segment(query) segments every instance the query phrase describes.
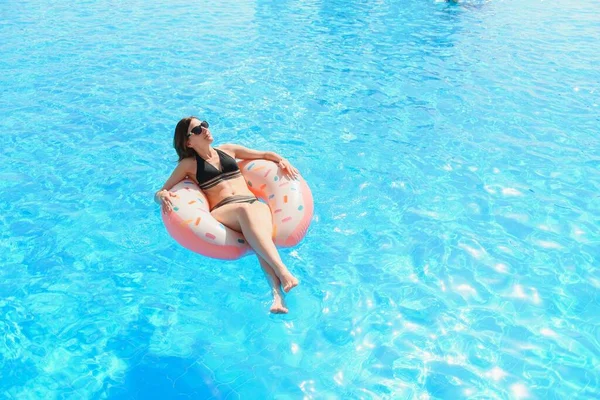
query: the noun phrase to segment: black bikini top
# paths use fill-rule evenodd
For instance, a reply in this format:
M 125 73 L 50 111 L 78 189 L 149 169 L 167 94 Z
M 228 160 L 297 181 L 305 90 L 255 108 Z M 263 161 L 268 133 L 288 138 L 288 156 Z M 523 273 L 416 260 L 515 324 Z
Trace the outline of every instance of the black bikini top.
M 221 170 L 219 170 L 196 154 L 197 168 L 197 172 L 196 176 L 200 189 L 205 190 L 213 187 L 225 180 L 233 179 L 242 175 L 235 159 L 226 153 L 219 150 L 220 149 L 215 149 L 217 152 L 220 160 Z

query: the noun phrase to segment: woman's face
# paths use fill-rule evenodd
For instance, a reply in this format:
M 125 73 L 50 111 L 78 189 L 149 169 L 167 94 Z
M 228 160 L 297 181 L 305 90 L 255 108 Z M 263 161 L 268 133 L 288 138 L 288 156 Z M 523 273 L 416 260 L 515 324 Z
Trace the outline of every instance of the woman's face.
M 188 146 L 191 146 L 196 143 L 198 144 L 207 143 L 209 144 L 213 142 L 213 138 L 211 133 L 208 127 L 201 126 L 202 121 L 196 119 L 192 119 L 188 128 Z

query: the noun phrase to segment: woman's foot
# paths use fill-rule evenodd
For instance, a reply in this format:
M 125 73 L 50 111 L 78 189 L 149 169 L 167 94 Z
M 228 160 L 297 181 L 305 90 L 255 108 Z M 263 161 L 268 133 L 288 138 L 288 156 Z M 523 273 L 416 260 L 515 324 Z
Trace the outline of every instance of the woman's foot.
M 276 314 L 284 314 L 288 313 L 288 309 L 285 306 L 284 302 L 283 297 L 277 294 L 275 294 L 273 298 L 273 302 L 271 308 L 270 307 L 270 312 Z
M 288 293 L 291 289 L 297 286 L 299 282 L 297 278 L 296 278 L 292 275 L 288 273 L 280 278 L 281 284 L 283 288 L 284 292 Z

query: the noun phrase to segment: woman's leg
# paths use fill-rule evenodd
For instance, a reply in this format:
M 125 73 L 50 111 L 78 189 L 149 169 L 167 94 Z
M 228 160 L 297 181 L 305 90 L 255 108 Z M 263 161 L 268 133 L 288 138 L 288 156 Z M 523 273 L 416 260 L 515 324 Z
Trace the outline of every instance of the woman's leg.
M 218 221 L 229 227 L 242 233 L 249 244 L 257 254 L 271 266 L 282 285 L 285 292 L 287 292 L 297 285 L 298 281 L 289 271 L 282 261 L 275 245 L 272 239 L 272 222 L 270 210 L 266 204 L 260 202 L 256 202 L 252 204 L 245 203 L 226 205 L 218 208 L 211 213 Z
M 282 261 L 272 238 L 272 220 L 270 210 L 266 204 L 258 202 L 251 204 L 246 204 L 246 207 L 242 208 L 238 215 L 238 220 L 244 236 L 250 245 L 255 251 L 259 255 L 270 265 L 281 282 L 284 291 L 288 292 L 298 284 L 298 280 L 292 275 Z
M 284 302 L 284 296 L 282 292 L 280 287 L 281 283 L 279 279 L 272 268 L 264 259 L 259 256 L 257 256 L 260 264 L 270 285 L 273 297 L 273 303 L 270 309 L 271 313 L 287 313 L 288 310 Z

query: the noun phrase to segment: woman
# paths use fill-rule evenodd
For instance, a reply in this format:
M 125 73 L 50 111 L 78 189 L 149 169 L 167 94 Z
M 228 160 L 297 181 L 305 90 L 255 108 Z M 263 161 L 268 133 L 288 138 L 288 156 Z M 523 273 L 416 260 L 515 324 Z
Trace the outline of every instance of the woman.
M 176 126 L 173 145 L 179 157 L 179 163 L 164 185 L 155 195 L 155 201 L 162 205 L 163 210 L 168 213 L 172 211 L 171 197 L 175 195 L 168 190 L 186 177 L 193 179 L 203 191 L 209 202 L 212 216 L 218 221 L 228 227 L 243 234 L 248 243 L 254 250 L 271 286 L 273 297 L 273 303 L 270 311 L 274 313 L 288 313 L 281 290 L 288 292 L 298 284 L 298 280 L 290 273 L 282 261 L 272 239 L 272 221 L 269 207 L 257 199 L 248 188 L 235 159 L 265 159 L 277 162 L 286 176 L 294 180 L 298 175 L 298 171 L 287 160 L 273 152 L 265 152 L 254 150 L 236 144 L 227 144 L 212 148 L 213 138 L 207 122 L 192 116 L 180 120 Z

